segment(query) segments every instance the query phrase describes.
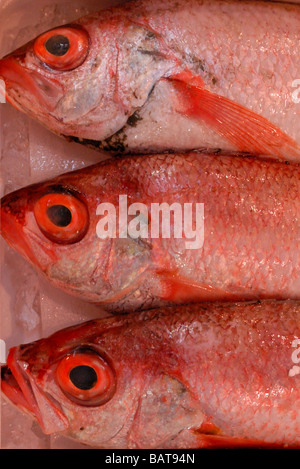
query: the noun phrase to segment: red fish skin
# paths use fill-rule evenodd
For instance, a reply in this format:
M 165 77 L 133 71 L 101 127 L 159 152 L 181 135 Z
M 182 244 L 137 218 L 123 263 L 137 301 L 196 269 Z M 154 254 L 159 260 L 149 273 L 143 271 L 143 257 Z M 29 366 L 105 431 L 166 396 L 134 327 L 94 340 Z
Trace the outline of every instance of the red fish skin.
M 223 154 L 219 155 L 193 152 L 189 154 L 167 154 L 129 157 L 109 160 L 6 195 L 1 201 L 1 234 L 10 245 L 28 259 L 56 286 L 85 300 L 103 305 L 108 308 L 126 310 L 158 305 L 167 302 L 183 302 L 211 300 L 234 300 L 266 298 L 285 299 L 299 299 L 300 290 L 299 263 L 299 233 L 300 169 L 296 166 Z M 146 205 L 150 214 L 152 203 L 204 203 L 204 243 L 201 249 L 186 249 L 186 238 L 174 239 L 174 220 L 171 216 L 171 239 L 151 238 L 151 221 L 149 216 L 149 238 L 101 239 L 97 236 L 96 229 L 101 216 L 96 215 L 98 204 L 108 202 L 118 207 L 120 195 L 128 195 L 128 204 L 140 202 Z M 34 215 L 35 204 L 51 187 L 67 188 L 82 200 L 89 212 L 89 226 L 83 238 L 74 244 L 62 245 L 48 239 L 40 229 Z
M 157 152 L 169 149 L 180 151 L 202 148 L 220 148 L 233 151 L 249 151 L 298 162 L 300 157 L 298 94 L 300 10 L 298 5 L 276 4 L 267 2 L 174 0 L 164 0 L 150 3 L 145 0 L 124 5 L 82 18 L 73 23 L 84 27 L 90 37 L 90 52 L 82 65 L 67 72 L 53 71 L 34 55 L 34 41 L 0 61 L 0 74 L 6 82 L 8 100 L 17 107 L 37 119 L 54 132 L 109 149 L 132 151 Z M 191 82 L 183 82 L 182 92 L 173 84 L 173 77 L 186 71 L 200 79 L 202 84 L 191 103 L 189 86 Z M 205 102 L 209 107 L 204 109 L 200 106 Z
M 91 446 L 109 448 L 174 448 L 268 446 L 300 447 L 300 374 L 292 374 L 295 339 L 300 340 L 300 316 L 299 301 L 272 301 L 222 304 L 217 303 L 170 307 L 92 321 L 60 331 L 46 339 L 12 349 L 8 361 L 18 381 L 4 392 L 8 398 L 17 394 L 24 398 L 18 385 L 26 392 L 26 386 L 16 371 L 21 366 L 39 394 L 48 396 L 67 421 L 62 433 Z M 115 391 L 110 400 L 102 405 L 90 407 L 76 404 L 63 393 L 56 379 L 56 368 L 64 356 L 81 346 L 90 346 L 107 360 L 114 371 L 116 382 Z M 44 407 L 43 423 L 55 433 L 55 420 L 52 412 L 48 413 Z M 2 389 L 5 390 L 6 373 L 2 373 Z

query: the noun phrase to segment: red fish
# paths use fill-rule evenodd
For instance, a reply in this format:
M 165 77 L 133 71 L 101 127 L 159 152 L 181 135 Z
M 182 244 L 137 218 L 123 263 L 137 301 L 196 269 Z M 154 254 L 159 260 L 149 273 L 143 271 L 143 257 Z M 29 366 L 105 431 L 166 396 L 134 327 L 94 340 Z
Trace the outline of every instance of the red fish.
M 299 239 L 300 171 L 299 166 L 248 158 L 192 152 L 188 154 L 169 154 L 127 157 L 109 160 L 6 195 L 1 201 L 1 233 L 8 243 L 38 268 L 56 286 L 83 299 L 115 308 L 128 309 L 158 305 L 162 302 L 184 302 L 212 300 L 238 300 L 259 298 L 300 299 Z M 126 198 L 128 218 L 125 232 L 120 223 L 123 218 L 121 201 Z M 137 228 L 134 233 L 128 228 L 135 223 Z M 164 224 L 169 225 L 169 231 L 163 232 Z M 184 210 L 191 206 L 191 215 Z M 109 211 L 115 226 L 109 221 Z M 186 230 L 190 222 L 191 231 Z M 104 234 L 99 232 L 102 226 Z
M 11 402 L 37 419 L 45 433 L 59 432 L 91 446 L 110 448 L 176 448 L 273 446 L 300 447 L 300 367 L 295 365 L 300 355 L 300 302 L 270 302 L 262 303 L 210 304 L 176 307 L 92 321 L 60 331 L 46 339 L 10 349 L 6 367 L 1 370 L 1 389 Z
M 296 162 L 300 161 L 299 79 L 300 33 L 300 9 L 298 5 L 276 4 L 267 2 L 174 0 L 147 1 L 143 0 L 88 16 L 45 33 L 0 61 L 0 75 L 5 81 L 8 100 L 19 109 L 34 117 L 54 132 L 102 148 L 135 151 L 187 150 L 198 148 L 219 148 L 267 155 Z

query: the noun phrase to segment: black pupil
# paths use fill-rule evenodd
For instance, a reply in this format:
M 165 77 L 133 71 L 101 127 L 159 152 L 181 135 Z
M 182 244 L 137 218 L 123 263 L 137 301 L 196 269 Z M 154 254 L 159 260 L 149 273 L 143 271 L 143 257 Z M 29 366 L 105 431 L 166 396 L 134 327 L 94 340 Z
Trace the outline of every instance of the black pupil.
M 68 38 L 66 36 L 60 35 L 54 35 L 46 41 L 45 46 L 48 52 L 56 56 L 61 56 L 65 55 L 68 51 L 70 47 L 70 43 Z
M 70 379 L 73 384 L 73 385 L 82 390 L 88 390 L 92 388 L 93 388 L 97 381 L 97 375 L 95 371 L 92 367 L 84 365 L 79 366 L 75 367 L 70 371 L 69 375 Z
M 66 206 L 62 205 L 53 205 L 47 209 L 47 215 L 51 222 L 55 225 L 59 227 L 65 227 L 69 225 L 71 221 L 72 217 L 72 215 L 70 211 Z

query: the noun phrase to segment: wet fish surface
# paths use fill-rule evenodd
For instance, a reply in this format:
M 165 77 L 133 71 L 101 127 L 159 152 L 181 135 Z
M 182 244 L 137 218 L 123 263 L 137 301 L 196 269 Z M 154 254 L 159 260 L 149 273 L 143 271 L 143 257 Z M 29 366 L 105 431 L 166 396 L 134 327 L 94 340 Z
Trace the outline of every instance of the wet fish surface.
M 56 177 L 52 180 L 24 188 L 3 197 L 1 201 L 1 234 L 8 243 L 28 260 L 57 287 L 85 300 L 123 311 L 156 306 L 170 302 L 185 303 L 193 301 L 261 299 L 299 299 L 300 287 L 299 262 L 299 232 L 300 170 L 299 166 L 229 155 L 192 152 L 188 154 L 166 154 L 113 158 L 92 166 Z M 122 212 L 121 199 L 126 202 L 126 231 L 121 226 Z M 153 231 L 155 221 L 153 205 L 159 215 L 158 231 Z M 169 231 L 164 234 L 162 217 L 169 225 Z M 130 224 L 135 223 L 136 230 L 133 235 L 129 228 Z M 185 222 L 190 222 L 191 232 L 185 231 Z M 185 205 L 191 208 L 190 217 L 185 211 Z M 116 225 L 110 224 L 109 212 Z
M 46 339 L 10 349 L 6 366 L 1 369 L 1 391 L 17 406 L 37 419 L 46 434 L 58 432 L 91 446 L 110 448 L 175 448 L 281 446 L 300 448 L 300 372 L 295 364 L 300 348 L 300 311 L 299 302 L 266 301 L 261 303 L 205 304 L 167 308 L 92 321 L 60 331 Z
M 145 1 L 131 2 L 119 7 L 93 14 L 45 33 L 0 61 L 0 75 L 5 81 L 8 100 L 19 109 L 29 114 L 54 132 L 79 142 L 108 150 L 132 152 L 159 152 L 168 149 L 180 151 L 203 148 L 221 148 L 226 150 L 256 153 L 295 162 L 300 162 L 299 78 L 300 34 L 300 5 L 253 1 L 162 0 L 151 2 Z

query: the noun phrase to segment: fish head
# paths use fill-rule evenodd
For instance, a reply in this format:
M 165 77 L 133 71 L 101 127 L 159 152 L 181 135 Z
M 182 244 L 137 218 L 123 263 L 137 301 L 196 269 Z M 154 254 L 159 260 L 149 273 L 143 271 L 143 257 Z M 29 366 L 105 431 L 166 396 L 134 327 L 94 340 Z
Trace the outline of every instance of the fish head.
M 117 175 L 113 174 L 111 180 L 107 174 L 107 183 L 95 166 L 63 175 L 44 183 L 31 185 L 4 196 L 1 200 L 0 232 L 7 243 L 46 276 L 54 286 L 87 301 L 98 303 L 112 303 L 135 291 L 149 264 L 152 246 L 129 237 L 121 240 L 118 235 L 108 234 L 104 230 L 103 235 L 99 234 L 98 223 L 105 218 L 97 215 L 98 205 L 103 202 L 113 202 L 112 207 L 117 206 L 119 188 L 115 183 Z M 117 226 L 117 212 L 112 220 Z
M 142 447 L 157 447 L 180 434 L 182 430 L 201 425 L 204 415 L 200 405 L 180 376 L 179 370 L 185 360 L 168 341 L 168 331 L 165 326 L 163 316 L 158 314 L 156 309 L 141 314 L 121 315 L 91 321 L 56 332 L 51 336 L 33 343 L 12 348 L 9 353 L 6 366 L 1 369 L 1 388 L 3 393 L 12 403 L 38 420 L 44 432 L 49 434 L 59 432 L 82 443 L 97 447 L 113 448 Z
M 157 37 L 145 27 L 133 24 L 125 20 L 118 20 L 108 14 L 83 17 L 73 23 L 52 29 L 42 34 L 34 40 L 0 60 L 0 78 L 4 81 L 7 100 L 17 108 L 34 118 L 58 135 L 99 141 L 113 135 L 124 126 L 131 115 L 146 102 L 156 82 L 166 71 L 168 62 Z
M 135 379 L 127 381 L 123 378 L 128 374 L 128 366 L 118 359 L 117 346 L 104 350 L 105 340 L 99 321 L 91 321 L 81 325 L 60 331 L 47 338 L 28 344 L 12 348 L 9 353 L 6 366 L 1 367 L 1 391 L 11 403 L 38 421 L 44 433 L 49 434 L 59 432 L 87 444 L 94 444 L 98 446 L 116 437 L 126 426 L 126 422 L 135 403 L 139 386 L 131 387 Z

